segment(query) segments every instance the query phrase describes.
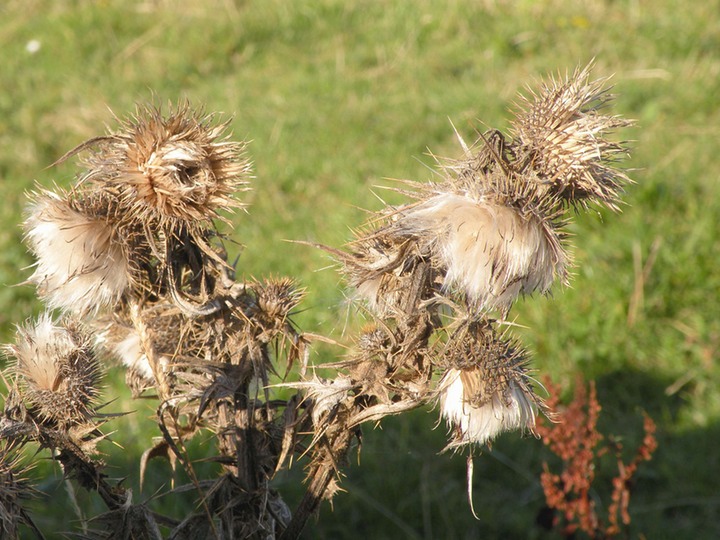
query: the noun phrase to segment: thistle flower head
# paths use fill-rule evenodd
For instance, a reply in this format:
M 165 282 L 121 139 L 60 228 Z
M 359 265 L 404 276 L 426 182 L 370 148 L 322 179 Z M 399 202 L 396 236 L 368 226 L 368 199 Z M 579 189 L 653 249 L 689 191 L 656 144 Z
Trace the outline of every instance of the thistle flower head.
M 6 347 L 7 352 L 16 360 L 15 366 L 17 377 L 29 410 L 38 421 L 71 426 L 86 423 L 93 413 L 93 404 L 99 393 L 100 368 L 92 344 L 91 338 L 77 322 L 67 319 L 57 325 L 48 313 L 44 313 L 36 321 L 17 328 L 16 343 Z
M 177 107 L 165 116 L 159 108 L 139 108 L 135 116 L 122 122 L 117 132 L 86 143 L 78 148 L 95 147 L 86 160 L 88 171 L 84 178 L 115 194 L 121 206 L 131 219 L 162 224 L 183 224 L 189 227 L 205 225 L 218 215 L 218 211 L 231 210 L 243 205 L 232 196 L 247 184 L 251 165 L 244 155 L 245 144 L 227 140 L 225 132 L 228 123 L 213 125 L 213 117 L 193 110 L 186 104 Z
M 46 300 L 50 306 L 81 314 L 93 311 L 115 302 L 130 284 L 131 266 L 126 247 L 126 240 L 118 229 L 118 220 L 103 199 L 96 196 L 74 197 L 69 193 L 42 191 L 35 194 L 28 210 L 24 225 L 26 242 L 37 260 L 35 271 L 29 280 L 38 286 L 40 296 Z
M 470 443 L 487 444 L 502 432 L 520 429 L 532 429 L 535 424 L 536 410 L 543 405 L 533 391 L 526 370 L 526 353 L 516 344 L 495 335 L 490 323 L 471 321 L 455 332 L 446 345 L 443 360 L 449 368 L 440 381 L 440 399 L 442 415 L 454 431 L 454 439 L 448 447 L 455 447 Z
M 531 91 L 529 97 L 522 96 L 516 118 L 512 125 L 517 153 L 536 172 L 540 182 L 547 186 L 548 190 L 571 204 L 584 205 L 590 202 L 600 203 L 615 210 L 618 196 L 629 179 L 623 172 L 613 167 L 613 163 L 619 156 L 627 153 L 625 143 L 608 140 L 607 135 L 616 129 L 628 126 L 631 122 L 615 116 L 604 115 L 599 111 L 612 97 L 605 86 L 607 79 L 589 80 L 591 64 L 583 69 L 577 69 L 571 76 L 560 79 L 551 78 L 549 82 L 544 83 L 538 93 Z

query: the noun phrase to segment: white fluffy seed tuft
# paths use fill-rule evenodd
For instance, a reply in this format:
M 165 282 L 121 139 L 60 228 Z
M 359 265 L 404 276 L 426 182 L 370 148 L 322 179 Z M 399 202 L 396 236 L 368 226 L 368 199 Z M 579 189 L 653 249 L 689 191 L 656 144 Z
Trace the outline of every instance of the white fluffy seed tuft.
M 516 209 L 451 193 L 443 193 L 435 196 L 414 207 L 403 216 L 403 227 L 413 231 L 436 232 L 435 251 L 442 267 L 446 269 L 445 285 L 447 289 L 459 289 L 466 294 L 472 305 L 484 311 L 497 309 L 506 313 L 520 294 L 528 294 L 538 291 L 546 293 L 556 278 L 564 279 L 567 262 L 563 252 L 558 249 L 559 241 L 549 236 L 549 230 L 534 215 L 523 216 Z
M 41 296 L 53 307 L 79 314 L 97 311 L 101 307 L 114 303 L 129 285 L 128 272 L 129 263 L 126 257 L 116 229 L 106 220 L 87 216 L 56 193 L 45 192 L 37 196 L 31 207 L 24 225 L 27 242 L 37 261 L 35 271 L 29 280 L 37 285 Z
M 457 429 L 458 435 L 453 446 L 471 443 L 484 444 L 493 441 L 500 433 L 521 429 L 531 429 L 535 426 L 536 408 L 535 401 L 518 384 L 511 380 L 503 390 L 498 390 L 482 405 L 474 405 L 470 402 L 471 396 L 468 396 L 461 376 L 461 370 L 451 368 L 439 383 L 442 389 L 440 404 L 442 415 L 449 425 Z

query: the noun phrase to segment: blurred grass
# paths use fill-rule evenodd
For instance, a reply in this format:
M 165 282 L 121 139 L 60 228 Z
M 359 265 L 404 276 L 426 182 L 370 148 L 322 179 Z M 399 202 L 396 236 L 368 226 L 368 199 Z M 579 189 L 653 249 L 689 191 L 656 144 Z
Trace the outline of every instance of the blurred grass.
M 628 188 L 624 212 L 579 214 L 572 228 L 577 267 L 571 289 L 556 289 L 552 298 L 530 298 L 516 307 L 517 334 L 535 353 L 535 368 L 569 389 L 577 372 L 597 380 L 605 430 L 624 437 L 629 448 L 638 440 L 643 409 L 659 423 L 659 448 L 653 461 L 642 466 L 631 504 L 631 538 L 716 538 L 720 536 L 719 454 L 720 430 L 720 294 L 718 223 L 720 219 L 720 112 L 716 96 L 720 94 L 720 2 L 622 1 L 416 1 L 258 0 L 61 2 L 7 0 L 0 8 L 0 179 L 3 196 L 0 212 L 0 316 L 2 341 L 11 339 L 13 325 L 39 310 L 30 287 L 11 287 L 28 277 L 31 261 L 21 242 L 20 222 L 27 189 L 71 182 L 73 166 L 45 168 L 63 153 L 133 110 L 135 102 L 188 100 L 232 117 L 235 137 L 250 139 L 256 177 L 247 214 L 237 214 L 233 238 L 244 245 L 239 266 L 243 275 L 292 275 L 309 289 L 298 323 L 304 330 L 340 335 L 349 316 L 340 281 L 325 255 L 285 239 L 341 245 L 366 217 L 362 209 L 377 209 L 386 178 L 430 179 L 428 154 L 459 156 L 450 120 L 468 140 L 476 130 L 507 126 L 508 108 L 519 90 L 548 73 L 567 71 L 596 57 L 595 76 L 612 75 L 618 97 L 613 112 L 639 120 L 629 135 L 635 142 L 630 166 L 637 184 Z M 545 452 L 540 442 L 510 433 L 475 461 L 475 506 L 481 520 L 472 519 L 465 497 L 465 462 L 461 457 L 437 456 L 445 441 L 443 426 L 433 430 L 437 413 L 422 412 L 384 421 L 382 430 L 366 429 L 360 465 L 349 466 L 346 489 L 307 531 L 307 538 L 408 538 L 543 537 L 533 520 L 544 501 L 538 479 Z M 136 483 L 137 459 L 155 434 L 148 404 L 129 401 L 119 372 L 110 371 L 107 396 L 121 395 L 111 409 L 140 411 L 112 423 L 122 453 L 106 445 L 111 475 L 129 476 L 138 500 L 150 496 L 168 476 L 165 464 L 152 462 L 148 487 L 140 494 Z M 63 489 L 55 477 L 41 486 L 53 497 L 53 510 L 38 500 L 34 513 L 48 530 L 69 529 L 71 510 L 55 506 Z M 277 482 L 289 499 L 298 496 L 299 467 Z M 35 39 L 41 48 L 32 54 L 27 46 Z

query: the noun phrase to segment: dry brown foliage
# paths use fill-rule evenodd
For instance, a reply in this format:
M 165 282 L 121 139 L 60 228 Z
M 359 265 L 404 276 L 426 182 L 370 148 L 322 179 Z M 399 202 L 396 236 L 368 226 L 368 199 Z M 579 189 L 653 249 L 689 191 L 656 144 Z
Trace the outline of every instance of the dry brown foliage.
M 560 405 L 560 388 L 547 378 L 543 381 L 550 395 L 545 403 L 553 413 L 553 422 L 543 419 L 538 422 L 537 431 L 543 441 L 562 462 L 559 472 L 552 472 L 546 461 L 541 479 L 547 506 L 554 511 L 551 522 L 544 525 L 559 531 L 563 536 L 571 537 L 580 530 L 591 538 L 611 538 L 620 535 L 631 520 L 628 510 L 634 476 L 640 463 L 651 459 L 658 445 L 654 435 L 656 427 L 652 419 L 644 414 L 644 437 L 633 458 L 626 464 L 622 455 L 623 445 L 612 437 L 605 437 L 597 428 L 601 409 L 593 380 L 587 386 L 579 376 L 575 385 L 573 400 L 565 406 Z M 618 474 L 612 480 L 611 500 L 605 519 L 599 515 L 593 489 L 600 458 L 609 454 L 615 458 Z

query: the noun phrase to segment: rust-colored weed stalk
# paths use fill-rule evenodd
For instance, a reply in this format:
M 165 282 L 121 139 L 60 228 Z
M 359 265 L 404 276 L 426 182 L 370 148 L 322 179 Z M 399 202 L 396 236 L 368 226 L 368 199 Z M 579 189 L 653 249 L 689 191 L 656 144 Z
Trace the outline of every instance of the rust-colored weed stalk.
M 610 538 L 618 536 L 631 521 L 628 510 L 633 478 L 641 462 L 650 460 L 657 446 L 654 421 L 648 416 L 644 415 L 644 437 L 633 458 L 628 464 L 623 461 L 621 442 L 606 439 L 597 428 L 601 408 L 594 384 L 591 380 L 586 390 L 584 381 L 579 378 L 576 382 L 573 399 L 567 406 L 561 407 L 559 397 L 561 389 L 547 378 L 544 383 L 550 395 L 546 405 L 555 412 L 555 422 L 540 421 L 537 430 L 543 441 L 562 462 L 561 470 L 553 473 L 546 461 L 540 480 L 545 494 L 547 507 L 553 511 L 552 517 L 544 526 L 555 529 L 563 535 L 571 538 L 580 530 L 591 538 Z M 596 470 L 602 456 L 613 454 L 617 464 L 618 474 L 612 481 L 611 499 L 605 520 L 600 516 L 593 493 Z

